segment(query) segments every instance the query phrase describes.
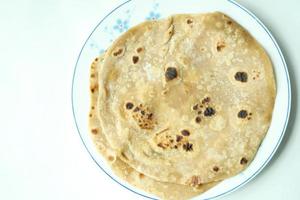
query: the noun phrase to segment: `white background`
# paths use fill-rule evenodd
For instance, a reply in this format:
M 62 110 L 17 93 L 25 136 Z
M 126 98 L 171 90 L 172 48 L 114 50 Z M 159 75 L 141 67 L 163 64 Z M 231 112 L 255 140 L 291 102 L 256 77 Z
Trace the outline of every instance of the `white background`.
M 115 7 L 123 2 L 123 0 L 112 0 L 108 1 L 98 0 L 0 0 L 0 153 L 0 200 L 48 200 L 58 199 L 87 200 L 118 199 L 131 200 L 143 198 L 123 188 L 113 181 L 98 168 L 85 149 L 76 130 L 71 109 L 71 82 L 75 63 L 80 50 L 84 42 L 92 30 L 100 20 Z M 299 96 L 300 56 L 300 1 L 296 0 L 277 1 L 271 0 L 240 0 L 239 2 L 253 12 L 266 24 L 277 40 L 286 58 L 292 82 L 293 102 L 290 123 L 284 139 L 277 153 L 268 166 L 251 182 L 237 191 L 221 199 L 228 200 L 249 200 L 256 199 L 289 200 L 300 199 L 300 132 L 297 100 Z

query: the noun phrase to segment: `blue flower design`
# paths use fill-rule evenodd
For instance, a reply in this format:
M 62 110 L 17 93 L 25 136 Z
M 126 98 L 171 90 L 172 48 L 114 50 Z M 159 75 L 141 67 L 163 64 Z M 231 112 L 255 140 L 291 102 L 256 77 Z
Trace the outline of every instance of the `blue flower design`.
M 128 22 L 127 20 L 121 21 L 123 20 L 119 19 L 116 21 L 116 25 L 112 28 L 115 30 L 119 31 L 121 33 L 128 29 Z
M 96 45 L 94 43 L 90 43 L 90 47 L 92 48 Z
M 155 20 L 160 18 L 160 13 L 158 13 L 151 11 L 147 17 L 145 18 L 148 20 Z

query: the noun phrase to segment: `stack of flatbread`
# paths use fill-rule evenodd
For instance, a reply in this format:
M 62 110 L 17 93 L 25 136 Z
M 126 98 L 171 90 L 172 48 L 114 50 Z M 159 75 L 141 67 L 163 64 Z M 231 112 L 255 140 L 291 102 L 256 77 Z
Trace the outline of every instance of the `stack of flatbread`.
M 221 12 L 201 14 L 182 14 L 155 21 L 147 21 L 132 28 L 118 38 L 104 54 L 96 58 L 92 64 L 90 77 L 91 107 L 89 116 L 91 136 L 97 148 L 110 165 L 115 174 L 136 187 L 153 194 L 162 199 L 189 199 L 202 193 L 221 181 L 237 174 L 246 168 L 252 161 L 270 125 L 276 92 L 272 65 L 266 52 L 250 34 L 234 21 Z

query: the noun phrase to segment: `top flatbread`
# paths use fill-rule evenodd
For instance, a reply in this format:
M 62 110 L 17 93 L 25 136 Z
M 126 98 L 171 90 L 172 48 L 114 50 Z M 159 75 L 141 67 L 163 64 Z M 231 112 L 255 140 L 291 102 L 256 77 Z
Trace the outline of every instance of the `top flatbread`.
M 271 62 L 264 50 L 251 35 L 229 17 L 219 12 L 214 13 L 191 15 L 175 15 L 167 19 L 145 22 L 131 29 L 115 41 L 105 56 L 98 87 L 104 92 L 99 94 L 98 104 L 99 108 L 98 113 L 103 131 L 107 141 L 122 161 L 147 176 L 159 181 L 196 186 L 200 184 L 223 179 L 234 175 L 242 170 L 250 163 L 267 131 L 271 119 L 275 96 L 275 84 Z

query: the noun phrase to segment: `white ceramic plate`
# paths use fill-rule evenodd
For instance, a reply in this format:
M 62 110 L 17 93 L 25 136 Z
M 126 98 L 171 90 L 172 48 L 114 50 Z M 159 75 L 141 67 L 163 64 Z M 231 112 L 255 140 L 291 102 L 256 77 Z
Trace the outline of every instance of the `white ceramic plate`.
M 233 177 L 222 182 L 208 191 L 195 198 L 196 200 L 211 199 L 225 195 L 239 188 L 244 185 L 252 179 L 263 169 L 273 156 L 279 145 L 283 137 L 288 122 L 291 100 L 290 82 L 287 67 L 283 56 L 280 49 L 272 35 L 259 19 L 251 12 L 234 1 L 230 0 L 148 0 L 141 1 L 134 0 L 129 0 L 120 5 L 101 20 L 88 38 L 83 47 L 78 58 L 74 73 L 72 89 L 72 103 L 75 122 L 80 136 L 89 153 L 98 166 L 110 177 L 122 186 L 146 198 L 156 199 L 156 197 L 131 186 L 114 175 L 108 166 L 96 150 L 90 137 L 88 131 L 88 115 L 90 103 L 89 94 L 89 71 L 90 65 L 94 58 L 100 54 L 123 32 L 129 28 L 148 19 L 164 18 L 170 15 L 178 13 L 197 13 L 217 11 L 224 12 L 235 20 L 250 32 L 262 45 L 267 51 L 273 63 L 276 78 L 277 88 L 277 94 L 273 116 L 271 125 L 267 134 L 257 153 L 256 157 L 247 169 L 241 173 Z

